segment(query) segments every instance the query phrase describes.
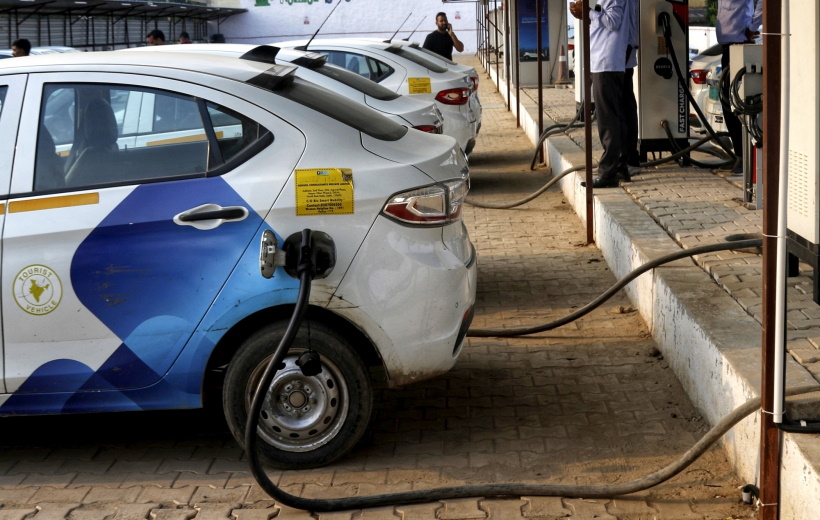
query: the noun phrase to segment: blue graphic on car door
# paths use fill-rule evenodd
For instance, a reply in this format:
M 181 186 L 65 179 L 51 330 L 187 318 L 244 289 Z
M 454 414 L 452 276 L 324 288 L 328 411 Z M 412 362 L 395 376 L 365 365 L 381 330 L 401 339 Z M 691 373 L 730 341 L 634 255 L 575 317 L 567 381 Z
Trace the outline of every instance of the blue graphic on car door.
M 96 371 L 77 361 L 65 359 L 51 361 L 39 367 L 4 405 L 1 409 L 14 408 L 16 400 L 31 392 L 72 392 L 94 390 L 142 388 L 156 383 L 171 366 L 189 339 L 262 223 L 262 219 L 221 177 L 140 185 L 94 229 L 75 252 L 71 266 L 71 284 L 80 301 L 123 342 Z M 240 207 L 248 210 L 244 218 L 227 221 L 209 230 L 174 223 L 174 216 L 204 204 L 215 204 L 221 207 Z M 77 393 L 76 399 L 88 399 Z

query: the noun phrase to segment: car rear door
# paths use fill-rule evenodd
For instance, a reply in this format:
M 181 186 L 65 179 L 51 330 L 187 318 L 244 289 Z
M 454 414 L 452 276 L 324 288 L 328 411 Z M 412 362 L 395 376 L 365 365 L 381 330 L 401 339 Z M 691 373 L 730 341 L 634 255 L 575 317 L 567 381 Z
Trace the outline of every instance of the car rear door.
M 83 411 L 82 401 L 95 391 L 142 388 L 159 382 L 178 355 L 260 227 L 282 186 L 273 184 L 259 190 L 260 179 L 272 182 L 279 167 L 289 175 L 304 147 L 285 137 L 298 132 L 283 124 L 275 156 L 269 150 L 274 140 L 270 131 L 251 117 L 260 109 L 233 96 L 191 83 L 135 75 L 94 73 L 50 73 L 30 77 L 19 136 L 33 145 L 15 157 L 10 200 L 3 239 L 2 280 L 4 321 L 16 324 L 4 329 L 6 389 L 17 394 L 0 407 L 0 413 L 40 406 L 42 412 Z M 31 395 L 52 393 L 53 398 L 32 400 Z M 128 409 L 132 403 L 123 402 L 119 408 Z
M 3 130 L 4 137 L 0 141 L 0 229 L 2 229 L 5 219 L 14 153 L 17 142 L 16 138 L 22 102 L 24 95 L 26 79 L 26 75 L 6 75 L 0 77 L 0 126 Z M 0 334 L 0 393 L 5 393 L 4 362 L 3 358 L 4 346 L 2 336 Z M 0 396 L 0 406 L 4 400 Z M 2 247 L 0 243 L 0 256 L 2 253 Z M 1 302 L 6 298 L 0 298 Z

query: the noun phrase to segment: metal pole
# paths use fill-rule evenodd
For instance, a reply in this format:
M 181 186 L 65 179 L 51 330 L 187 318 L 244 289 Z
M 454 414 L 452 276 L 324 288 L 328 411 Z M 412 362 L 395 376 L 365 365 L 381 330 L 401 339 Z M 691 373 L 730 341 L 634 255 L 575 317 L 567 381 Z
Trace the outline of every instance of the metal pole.
M 776 241 L 778 205 L 778 177 L 780 158 L 780 127 L 779 116 L 780 112 L 781 78 L 780 56 L 781 50 L 781 0 L 767 0 L 763 5 L 763 66 L 765 71 L 763 83 L 763 237 L 763 287 L 762 300 L 763 304 L 761 398 L 761 412 L 760 477 L 760 520 L 776 520 L 779 516 L 781 441 L 780 431 L 774 424 L 771 412 L 774 408 L 775 338 L 775 318 L 777 245 Z
M 542 0 L 536 0 L 536 26 L 537 36 L 536 40 L 537 44 L 537 71 L 538 77 L 537 81 L 538 95 L 538 133 L 539 139 L 543 132 L 543 86 L 542 73 L 543 69 L 542 46 Z M 544 163 L 543 145 L 539 149 L 539 161 Z
M 594 242 L 593 224 L 594 225 L 592 182 L 592 158 L 591 93 L 590 52 L 590 33 L 589 0 L 583 0 L 583 68 L 584 85 L 583 86 L 585 138 L 585 172 L 586 186 L 585 190 L 587 237 L 587 243 L 590 244 Z
M 505 65 L 505 79 L 507 87 L 507 99 L 508 111 L 510 111 L 512 106 L 511 99 L 512 69 L 513 65 L 511 59 L 512 54 L 511 51 L 512 46 L 510 28 L 510 7 L 509 2 L 502 2 L 505 28 L 503 35 L 506 54 Z
M 520 127 L 521 112 L 520 89 L 520 61 L 519 34 L 520 28 L 518 25 L 519 12 L 518 7 L 518 0 L 515 0 L 515 11 L 516 37 L 513 44 L 514 52 L 510 52 L 509 55 L 510 62 L 515 66 L 515 84 L 516 106 L 516 128 Z M 508 20 L 511 15 L 511 13 L 509 13 Z
M 501 53 L 500 48 L 501 44 L 501 40 L 505 38 L 505 34 L 503 31 L 499 31 L 498 18 L 498 6 L 496 3 L 496 8 L 494 14 L 495 21 L 494 24 L 496 47 L 495 53 L 496 55 L 496 70 L 497 78 L 501 78 L 500 70 L 501 60 Z M 507 93 L 508 109 L 509 111 L 509 87 Z M 508 75 L 505 78 L 509 86 L 509 79 Z M 505 70 L 506 72 L 506 65 Z

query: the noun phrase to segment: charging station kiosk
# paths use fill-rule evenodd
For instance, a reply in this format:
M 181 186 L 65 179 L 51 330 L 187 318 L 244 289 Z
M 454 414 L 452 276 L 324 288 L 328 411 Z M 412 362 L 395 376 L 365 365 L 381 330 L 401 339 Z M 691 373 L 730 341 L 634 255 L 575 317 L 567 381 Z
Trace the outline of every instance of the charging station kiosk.
M 676 147 L 681 149 L 688 147 L 689 127 L 689 104 L 685 89 L 688 89 L 688 0 L 640 0 L 638 6 L 639 24 L 639 39 L 638 64 L 633 79 L 638 110 L 640 153 L 642 161 L 646 161 L 648 152 L 661 151 L 673 151 Z M 582 102 L 583 89 L 582 58 L 583 54 L 582 21 L 575 20 L 575 50 L 576 54 L 575 97 L 577 105 Z M 672 56 L 673 49 L 683 78 L 679 80 Z M 672 48 L 668 48 L 664 31 L 669 26 Z M 667 121 L 674 143 L 669 138 L 662 125 L 662 121 Z M 598 3 L 593 0 L 589 5 L 593 7 Z M 664 19 L 668 20 L 667 24 L 662 23 Z
M 789 21 L 791 30 L 789 87 L 792 100 L 789 113 L 788 200 L 787 210 L 788 228 L 789 275 L 798 275 L 798 259 L 810 264 L 814 270 L 813 283 L 813 301 L 820 303 L 820 80 L 820 28 L 817 23 L 820 18 L 820 0 L 806 0 L 800 2 L 800 8 L 791 8 Z
M 639 118 L 639 135 L 641 160 L 646 161 L 648 152 L 663 151 L 674 151 L 675 147 L 682 149 L 688 147 L 689 127 L 689 104 L 686 92 L 689 83 L 688 74 L 688 0 L 639 0 L 639 40 L 638 65 L 635 75 L 635 89 Z M 663 120 L 667 122 L 674 144 L 670 139 L 662 125 Z M 664 34 L 667 26 L 670 33 L 671 49 Z M 679 79 L 674 61 L 675 57 L 683 77 Z

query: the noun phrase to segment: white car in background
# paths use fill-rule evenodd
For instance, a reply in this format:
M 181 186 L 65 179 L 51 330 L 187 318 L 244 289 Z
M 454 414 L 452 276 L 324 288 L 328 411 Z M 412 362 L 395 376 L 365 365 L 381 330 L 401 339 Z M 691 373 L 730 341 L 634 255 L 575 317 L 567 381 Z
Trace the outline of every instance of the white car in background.
M 253 60 L 273 64 L 290 64 L 298 67 L 296 72 L 297 76 L 355 101 L 366 105 L 382 113 L 400 124 L 430 133 L 441 134 L 443 126 L 443 116 L 434 103 L 409 96 L 402 96 L 382 86 L 359 75 L 326 62 L 326 56 L 316 53 L 311 53 L 289 49 L 281 49 L 275 46 L 260 46 L 248 44 L 188 44 L 182 45 L 147 46 L 126 49 L 122 52 L 179 52 L 220 55 Z
M 1 327 L 0 416 L 198 408 L 212 395 L 221 404 L 233 435 L 242 446 L 247 408 L 266 364 L 287 327 L 299 290 L 291 255 L 284 255 L 283 241 L 308 229 L 327 233 L 334 243 L 335 268 L 313 283 L 304 323 L 267 392 L 258 431 L 263 459 L 279 468 L 310 468 L 330 463 L 351 450 L 366 430 L 376 394 L 370 377 L 399 386 L 445 373 L 455 364 L 472 317 L 476 286 L 476 256 L 460 214 L 470 181 L 466 158 L 453 138 L 414 131 L 365 106 L 295 76 L 296 67 L 210 55 L 118 51 L 45 55 L 0 61 L 0 196 L 6 202 L 0 246 Z M 319 372 L 304 370 L 298 359 L 310 350 L 318 354 Z
M 479 119 L 470 104 L 472 81 L 466 74 L 450 70 L 438 62 L 422 57 L 399 44 L 357 39 L 322 39 L 276 42 L 276 46 L 318 52 L 328 55 L 328 61 L 377 82 L 396 93 L 417 97 L 435 102 L 444 116 L 444 134 L 455 138 L 466 154 L 470 153 L 475 145 Z
M 478 73 L 474 67 L 467 65 L 463 65 L 440 55 L 423 47 L 417 43 L 404 40 L 399 40 L 393 39 L 388 43 L 402 45 L 404 48 L 416 53 L 421 56 L 439 62 L 449 69 L 458 72 L 464 72 L 472 81 L 472 92 L 470 96 L 470 106 L 478 120 L 477 129 L 479 133 L 481 125 L 482 108 L 478 94 L 478 87 L 480 78 Z M 371 41 L 384 41 L 376 39 L 364 39 Z
M 723 132 L 727 131 L 723 118 L 723 113 L 719 98 L 718 83 L 721 67 L 722 46 L 717 44 L 692 57 L 689 63 L 690 83 L 690 92 L 715 132 Z M 705 127 L 693 108 L 690 115 L 690 127 L 695 133 L 704 134 L 708 131 Z

